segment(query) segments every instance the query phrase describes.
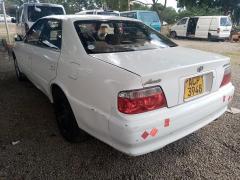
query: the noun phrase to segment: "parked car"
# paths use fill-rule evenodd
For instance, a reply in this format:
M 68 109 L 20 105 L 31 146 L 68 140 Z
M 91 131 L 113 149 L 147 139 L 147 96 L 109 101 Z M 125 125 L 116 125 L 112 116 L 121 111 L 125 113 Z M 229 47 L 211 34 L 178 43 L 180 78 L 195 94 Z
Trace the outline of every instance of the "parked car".
M 17 34 L 23 37 L 33 24 L 35 22 L 39 19 L 45 16 L 52 15 L 62 15 L 66 14 L 64 7 L 61 5 L 46 3 L 25 3 L 18 9 L 17 14 L 17 19 L 16 17 L 17 25 Z
M 93 9 L 95 10 L 86 10 L 76 13 L 78 15 L 104 15 L 115 16 L 119 16 L 119 14 L 120 16 L 119 11 L 107 10 L 97 9 Z
M 54 105 L 58 125 L 63 136 L 71 142 L 81 141 L 80 133 L 84 131 L 124 153 L 135 156 L 157 150 L 205 126 L 223 114 L 227 109 L 228 104 L 233 99 L 234 88 L 231 82 L 230 58 L 221 55 L 180 47 L 173 42 L 140 21 L 123 17 L 103 16 L 66 15 L 64 16 L 51 16 L 40 19 L 31 27 L 23 41 L 19 38 L 13 50 L 13 55 L 17 77 L 21 82 L 25 76 L 37 86 L 50 100 Z M 115 29 L 109 31 L 109 27 Z
M 172 27 L 171 28 L 171 32 L 170 34 L 172 38 L 179 37 L 200 38 L 212 40 L 213 39 L 220 39 L 218 40 L 228 39 L 230 35 L 232 27 L 232 23 L 230 18 L 227 16 L 198 16 L 196 17 L 186 17 L 182 19 L 176 24 Z
M 143 22 L 147 25 L 160 32 L 161 30 L 161 22 L 159 18 L 157 13 L 154 11 L 134 10 L 136 11 L 128 11 L 120 12 L 120 16 L 131 18 L 137 19 L 142 21 Z
M 11 17 L 8 15 L 6 15 L 7 22 L 12 22 L 13 17 Z M 0 22 L 4 22 L 5 21 L 4 16 L 4 14 L 0 14 Z

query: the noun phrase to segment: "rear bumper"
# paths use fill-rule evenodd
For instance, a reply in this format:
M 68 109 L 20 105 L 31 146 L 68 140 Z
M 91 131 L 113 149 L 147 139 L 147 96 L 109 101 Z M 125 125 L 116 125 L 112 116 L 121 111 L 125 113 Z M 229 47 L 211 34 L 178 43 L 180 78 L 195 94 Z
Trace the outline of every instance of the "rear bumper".
M 214 35 L 210 36 L 212 37 L 212 39 L 224 40 L 229 39 L 230 35 L 231 34 L 219 34 L 218 35 Z
M 151 152 L 161 148 L 187 135 L 192 133 L 208 124 L 222 115 L 226 110 L 228 105 L 231 100 L 234 93 L 234 88 L 231 83 L 216 92 L 190 102 L 185 103 L 185 104 L 170 108 L 166 108 L 159 110 L 137 115 L 131 116 L 121 116 L 121 118 L 115 119 L 110 120 L 109 125 L 110 134 L 112 139 L 111 142 L 111 146 L 129 155 L 136 156 Z

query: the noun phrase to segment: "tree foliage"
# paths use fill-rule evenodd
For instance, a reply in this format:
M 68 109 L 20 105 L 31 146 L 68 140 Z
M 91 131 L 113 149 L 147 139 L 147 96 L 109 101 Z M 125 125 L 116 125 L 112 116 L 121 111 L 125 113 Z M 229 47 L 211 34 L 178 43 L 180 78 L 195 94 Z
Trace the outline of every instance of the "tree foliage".
M 240 0 L 177 0 L 178 2 L 178 6 L 183 8 L 184 6 L 185 10 L 185 11 L 180 12 L 180 18 L 183 14 L 194 15 L 230 15 L 235 23 L 239 24 L 240 18 Z
M 159 0 L 152 0 L 152 6 L 146 6 L 139 4 L 134 4 L 130 7 L 134 10 L 153 10 L 157 12 L 161 20 L 170 23 L 174 23 L 175 20 L 181 18 L 185 16 L 208 15 L 231 15 L 232 19 L 234 23 L 239 24 L 240 20 L 240 0 L 177 0 L 179 8 L 181 8 L 178 13 L 173 8 L 167 7 L 167 0 L 165 0 L 163 4 L 159 4 Z M 128 0 L 40 0 L 40 2 L 47 2 L 51 3 L 62 4 L 65 8 L 66 12 L 69 14 L 78 12 L 82 10 L 101 8 L 103 7 L 114 10 L 123 11 L 128 10 Z M 7 11 L 13 14 L 13 8 L 16 8 L 16 6 L 20 6 L 23 2 L 28 2 L 28 0 L 6 0 Z M 31 0 L 29 1 L 35 1 Z

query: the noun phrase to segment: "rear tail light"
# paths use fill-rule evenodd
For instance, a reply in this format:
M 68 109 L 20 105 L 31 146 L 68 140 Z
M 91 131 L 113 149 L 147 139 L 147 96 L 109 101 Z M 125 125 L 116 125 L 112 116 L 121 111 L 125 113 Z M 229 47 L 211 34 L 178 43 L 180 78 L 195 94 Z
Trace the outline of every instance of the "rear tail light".
M 231 68 L 229 67 L 230 68 L 226 68 L 224 74 L 223 79 L 221 85 L 221 87 L 231 82 Z
M 217 33 L 220 33 L 220 28 L 217 28 Z
M 166 107 L 167 104 L 165 96 L 161 88 L 157 86 L 157 87 L 146 88 L 138 90 L 126 91 L 120 92 L 118 96 L 118 110 L 123 113 L 126 114 L 137 114 L 141 113 L 158 109 L 164 107 Z

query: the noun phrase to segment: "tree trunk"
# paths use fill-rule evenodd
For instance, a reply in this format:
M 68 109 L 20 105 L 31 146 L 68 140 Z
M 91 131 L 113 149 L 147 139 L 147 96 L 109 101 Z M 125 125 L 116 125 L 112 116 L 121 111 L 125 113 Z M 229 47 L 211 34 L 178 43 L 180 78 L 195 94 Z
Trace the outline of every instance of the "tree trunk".
M 164 7 L 165 9 L 167 6 L 167 0 L 165 0 Z

